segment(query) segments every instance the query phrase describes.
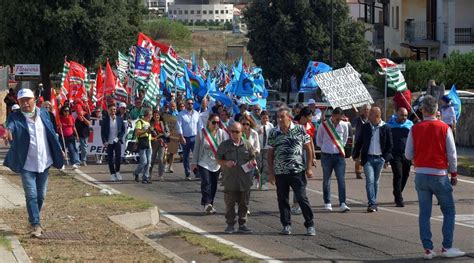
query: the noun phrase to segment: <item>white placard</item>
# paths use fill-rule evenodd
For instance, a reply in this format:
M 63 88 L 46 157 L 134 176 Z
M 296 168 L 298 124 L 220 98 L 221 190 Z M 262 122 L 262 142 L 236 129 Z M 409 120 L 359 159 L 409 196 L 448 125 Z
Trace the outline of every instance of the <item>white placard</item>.
M 101 135 L 101 124 L 102 120 L 99 120 L 95 118 L 91 118 L 90 134 L 88 140 L 88 144 L 87 155 L 107 155 L 107 148 L 103 145 Z M 122 157 L 132 157 L 138 155 L 135 153 L 130 153 L 126 150 L 128 142 L 132 141 L 133 134 L 136 121 L 132 121 L 129 125 L 128 121 L 123 121 L 126 128 L 126 131 L 122 139 L 124 143 L 121 148 L 122 152 Z
M 15 64 L 15 71 L 14 71 L 16 76 L 40 76 L 40 64 Z
M 325 73 L 322 73 L 315 76 L 315 79 L 318 85 L 333 108 L 340 107 L 344 110 L 354 107 L 359 107 L 365 104 L 373 104 L 374 102 L 365 86 L 360 79 L 360 74 L 348 63 L 346 67 Z

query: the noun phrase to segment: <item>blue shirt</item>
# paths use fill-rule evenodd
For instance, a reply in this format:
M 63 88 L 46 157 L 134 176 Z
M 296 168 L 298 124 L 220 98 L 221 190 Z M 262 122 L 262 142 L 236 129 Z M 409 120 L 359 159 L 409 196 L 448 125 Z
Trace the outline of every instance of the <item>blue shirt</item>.
M 186 110 L 183 110 L 178 114 L 176 126 L 177 133 L 186 137 L 196 136 L 197 134 L 198 126 L 200 119 L 200 115 L 195 109 L 190 112 Z

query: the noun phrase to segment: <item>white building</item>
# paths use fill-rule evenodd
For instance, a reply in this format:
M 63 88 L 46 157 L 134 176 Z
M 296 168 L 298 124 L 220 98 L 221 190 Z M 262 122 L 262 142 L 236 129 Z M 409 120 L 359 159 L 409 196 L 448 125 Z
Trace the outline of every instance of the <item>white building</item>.
M 149 10 L 161 13 L 168 13 L 169 6 L 173 4 L 174 2 L 174 0 L 145 0 L 145 5 L 148 9 Z
M 222 23 L 228 22 L 232 22 L 234 9 L 232 4 L 207 4 L 203 5 L 191 4 L 175 4 L 169 6 L 168 15 L 169 18 L 181 21 L 188 22 L 212 22 L 210 21 Z
M 423 58 L 432 59 L 447 56 L 454 51 L 464 53 L 474 51 L 474 17 L 471 13 L 474 9 L 474 1 L 470 0 L 361 0 L 357 1 L 347 0 L 348 4 L 351 8 L 351 13 L 354 19 L 365 22 L 370 31 L 366 33 L 366 38 L 372 45 L 373 50 L 384 55 L 398 55 L 404 57 Z M 360 9 L 357 15 L 356 2 Z

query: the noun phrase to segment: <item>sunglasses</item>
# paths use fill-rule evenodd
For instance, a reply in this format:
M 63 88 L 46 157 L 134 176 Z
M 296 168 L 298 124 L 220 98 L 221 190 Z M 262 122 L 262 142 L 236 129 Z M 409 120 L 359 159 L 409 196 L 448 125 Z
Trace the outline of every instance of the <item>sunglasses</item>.
M 231 130 L 231 133 L 236 134 L 242 133 L 239 131 L 235 130 Z
M 186 104 L 188 105 L 194 105 L 194 103 L 193 102 L 189 102 L 189 103 Z
M 219 123 L 218 121 L 211 121 L 211 124 L 215 125 Z
M 242 125 L 246 126 L 250 126 L 250 123 L 242 123 Z
M 261 111 L 261 109 L 257 108 L 258 109 L 253 109 L 256 111 Z

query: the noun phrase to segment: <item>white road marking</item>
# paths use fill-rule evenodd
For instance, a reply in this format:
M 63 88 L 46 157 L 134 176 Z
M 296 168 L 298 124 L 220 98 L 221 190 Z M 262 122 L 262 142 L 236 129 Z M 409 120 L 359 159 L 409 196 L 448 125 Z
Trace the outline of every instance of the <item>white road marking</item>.
M 417 214 L 411 213 L 398 210 L 396 210 L 384 207 L 378 207 L 378 210 L 380 210 L 394 213 L 409 216 L 418 218 L 420 216 Z M 455 222 L 456 225 L 462 226 L 474 229 L 474 225 L 471 225 L 459 222 Z M 357 204 L 365 204 L 362 202 L 354 199 L 346 198 L 346 200 L 352 203 Z M 309 188 L 306 188 L 307 191 L 313 192 L 318 194 L 323 195 L 323 192 Z M 433 220 L 442 222 L 444 220 L 441 218 L 435 217 L 431 217 L 431 220 Z M 337 198 L 339 197 L 335 194 L 331 194 L 332 197 Z
M 458 181 L 466 183 L 469 183 L 474 184 L 474 181 L 467 180 L 461 179 L 458 178 Z
M 282 261 L 277 260 L 241 246 L 237 244 L 227 240 L 215 235 L 211 234 L 204 230 L 195 226 L 190 223 L 175 216 L 166 212 L 167 211 L 160 210 L 160 215 L 161 215 L 188 229 L 192 231 L 200 234 L 204 236 L 215 240 L 221 243 L 231 246 L 248 255 L 258 259 L 273 263 L 282 262 Z
M 160 215 L 165 217 L 186 228 L 199 234 L 235 248 L 244 253 L 252 257 L 269 262 L 274 263 L 278 263 L 282 262 L 249 249 L 215 235 L 213 235 L 200 228 L 197 227 L 186 221 L 163 210 L 160 210 Z M 78 169 L 74 171 L 88 181 L 93 183 L 97 185 L 103 189 L 108 189 L 115 194 L 120 194 L 121 192 L 107 185 L 103 184 L 99 181 L 83 172 Z

